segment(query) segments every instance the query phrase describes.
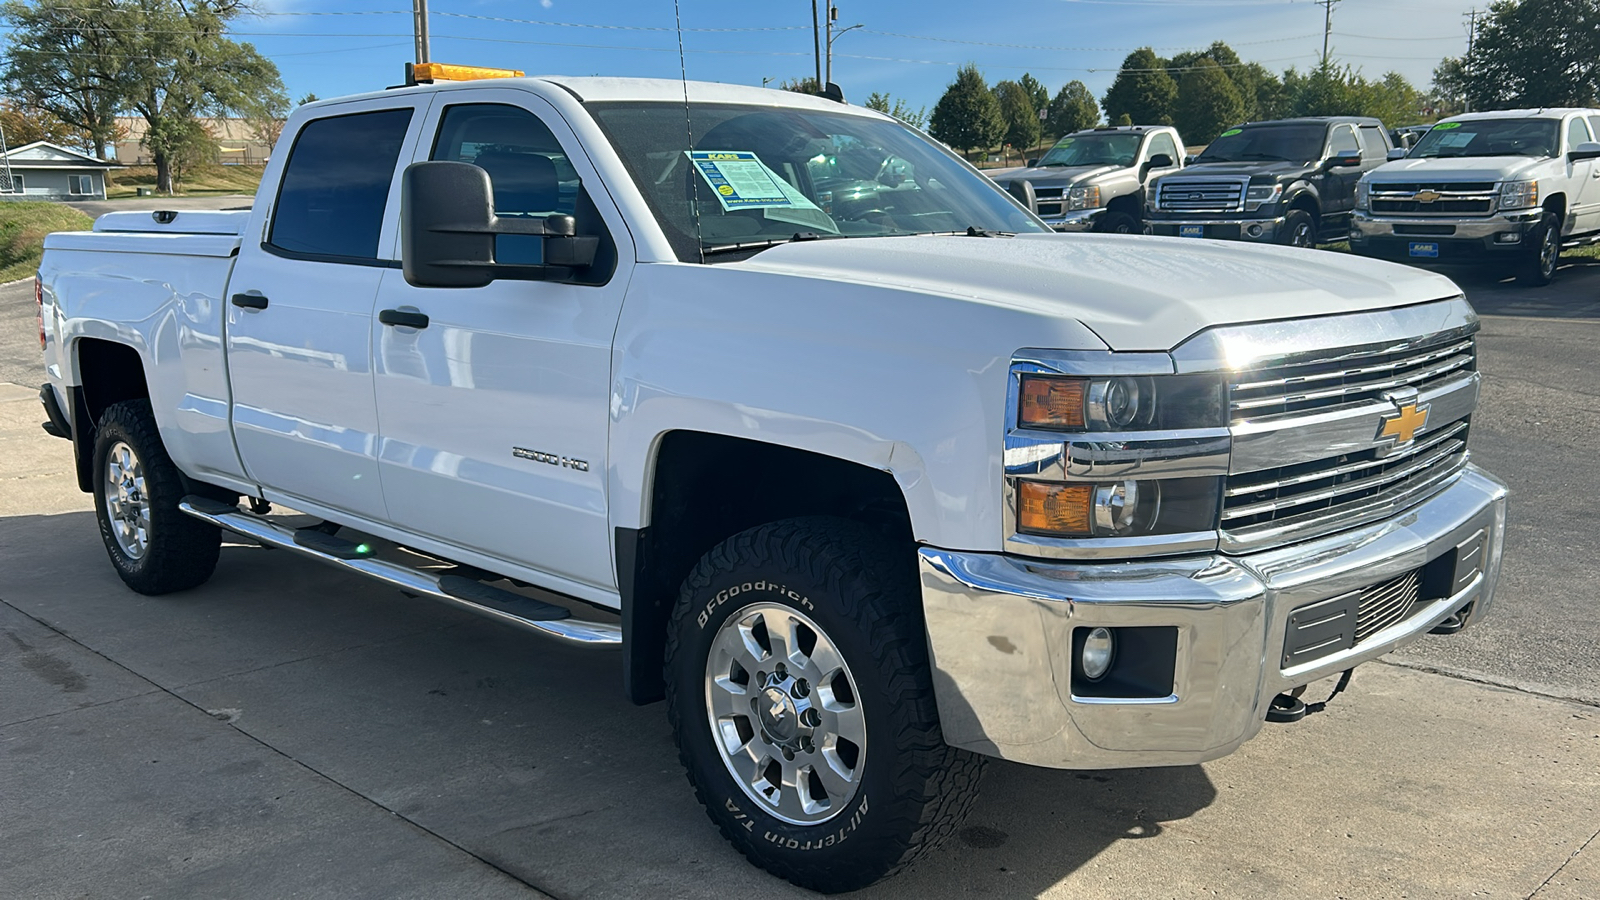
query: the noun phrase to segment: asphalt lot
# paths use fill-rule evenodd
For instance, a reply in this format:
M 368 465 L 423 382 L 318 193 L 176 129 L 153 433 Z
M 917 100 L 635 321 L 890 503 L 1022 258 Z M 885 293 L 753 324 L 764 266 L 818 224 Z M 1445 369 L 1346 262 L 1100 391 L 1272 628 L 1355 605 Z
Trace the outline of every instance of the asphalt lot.
M 36 386 L 0 392 L 0 897 L 698 897 L 803 895 L 742 862 L 704 818 L 682 777 L 662 709 L 625 703 L 616 655 L 556 648 L 482 620 L 244 543 L 227 546 L 214 580 L 197 591 L 151 599 L 126 592 L 104 558 L 87 498 L 73 489 L 66 445 L 37 431 L 38 356 L 31 285 L 0 288 L 0 380 Z M 1592 622 L 1600 532 L 1592 499 L 1600 470 L 1600 263 L 1574 262 L 1551 288 L 1531 291 L 1463 274 L 1461 282 L 1483 315 L 1484 402 L 1472 426 L 1475 458 L 1513 485 L 1506 568 L 1494 618 L 1454 638 L 1426 638 L 1389 663 L 1364 666 L 1327 714 L 1268 730 L 1233 756 L 1197 767 L 1077 773 L 991 765 L 978 808 L 958 838 L 903 876 L 861 893 L 872 898 L 972 895 L 1074 897 L 1600 897 L 1600 628 Z

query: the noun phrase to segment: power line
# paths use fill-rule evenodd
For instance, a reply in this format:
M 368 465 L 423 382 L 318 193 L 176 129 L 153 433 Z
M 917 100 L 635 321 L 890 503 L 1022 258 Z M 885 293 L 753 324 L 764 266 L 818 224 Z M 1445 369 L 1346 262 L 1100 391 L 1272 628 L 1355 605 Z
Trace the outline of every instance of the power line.
M 1013 49 L 1022 49 L 1067 52 L 1129 52 L 1146 48 L 1140 47 L 1078 47 L 1016 44 L 978 41 L 887 32 L 870 29 L 863 29 L 864 33 L 897 38 L 966 45 Z M 1254 45 L 1292 41 L 1315 37 L 1315 33 L 1247 42 L 1237 42 L 1238 46 Z M 1148 49 L 1167 51 L 1184 51 L 1193 49 L 1196 45 L 1157 47 Z

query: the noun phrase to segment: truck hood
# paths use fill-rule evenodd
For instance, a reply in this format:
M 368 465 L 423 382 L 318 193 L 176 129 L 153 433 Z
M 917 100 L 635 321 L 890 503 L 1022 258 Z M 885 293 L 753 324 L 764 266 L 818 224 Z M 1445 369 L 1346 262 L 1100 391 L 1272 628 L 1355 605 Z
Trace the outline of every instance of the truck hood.
M 1118 171 L 1123 167 L 1109 165 L 1094 165 L 1088 166 L 1015 168 L 986 173 L 998 183 L 1004 184 L 1011 181 L 1026 180 L 1037 186 L 1064 186 L 1073 184 L 1103 174 Z
M 953 297 L 1073 319 L 1094 331 L 1110 349 L 1121 351 L 1166 351 L 1206 328 L 1217 325 L 1347 313 L 1406 305 L 1460 295 L 1460 289 L 1445 277 L 1414 268 L 1338 253 L 1142 235 L 1035 234 L 1006 238 L 918 236 L 809 241 L 780 245 L 731 266 L 778 274 L 894 288 Z
M 1549 161 L 1548 159 L 1519 156 L 1407 159 L 1390 161 L 1372 171 L 1368 177 L 1370 181 L 1405 179 L 1409 180 L 1481 182 L 1503 180 L 1516 177 Z
M 1314 165 L 1300 162 L 1280 161 L 1240 161 L 1192 164 L 1179 172 L 1165 177 L 1196 178 L 1203 178 L 1207 176 L 1228 177 L 1259 176 L 1270 175 L 1280 178 L 1308 174 L 1316 169 Z

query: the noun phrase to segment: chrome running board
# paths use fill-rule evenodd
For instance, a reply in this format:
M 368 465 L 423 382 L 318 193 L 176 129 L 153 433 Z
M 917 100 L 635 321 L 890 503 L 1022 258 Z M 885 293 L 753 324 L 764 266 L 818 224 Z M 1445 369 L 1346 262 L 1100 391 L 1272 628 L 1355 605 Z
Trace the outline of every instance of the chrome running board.
M 354 557 L 321 549 L 314 541 L 296 540 L 296 530 L 280 526 L 225 503 L 191 495 L 180 502 L 178 509 L 187 515 L 250 538 L 266 546 L 285 549 L 376 580 L 415 594 L 425 595 L 482 616 L 574 646 L 592 648 L 620 646 L 622 639 L 620 625 L 576 619 L 561 607 L 473 581 L 471 588 L 458 583 L 470 580 L 448 572 L 438 575 L 393 562 L 369 557 Z

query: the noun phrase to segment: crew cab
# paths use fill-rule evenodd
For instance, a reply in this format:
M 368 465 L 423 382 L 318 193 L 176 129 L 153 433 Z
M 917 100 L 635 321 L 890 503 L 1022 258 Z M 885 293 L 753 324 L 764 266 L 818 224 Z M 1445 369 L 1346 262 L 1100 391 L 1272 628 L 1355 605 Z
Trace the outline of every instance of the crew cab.
M 1484 264 L 1517 276 L 1525 284 L 1545 285 L 1554 279 L 1562 249 L 1600 241 L 1600 109 L 1525 109 L 1465 114 L 1438 122 L 1409 152 L 1365 175 L 1359 184 L 1350 244 L 1353 253 L 1420 264 Z
M 1030 161 L 1027 167 L 988 171 L 988 176 L 1058 231 L 1093 231 L 1124 234 L 1140 232 L 1146 185 L 1155 179 L 1183 168 L 1183 143 L 1177 131 L 1169 126 L 1110 126 L 1083 130 L 1064 136 L 1040 158 Z
M 1146 200 L 1147 232 L 1158 235 L 1267 242 L 1303 247 L 1345 240 L 1355 202 L 1355 187 L 1362 174 L 1385 163 L 1392 145 L 1387 131 L 1378 119 L 1362 117 L 1311 117 L 1247 123 L 1225 130 L 1183 172 L 1158 178 Z
M 112 565 L 131 590 L 151 595 L 197 587 L 215 570 L 223 530 L 576 646 L 620 648 L 619 684 L 635 703 L 664 700 L 683 764 L 707 814 L 751 861 L 792 882 L 829 892 L 856 889 L 894 872 L 954 830 L 971 807 L 986 756 L 1066 769 L 1191 765 L 1230 753 L 1273 719 L 1305 715 L 1300 689 L 1432 633 L 1452 633 L 1489 615 L 1500 564 L 1506 489 L 1469 462 L 1468 432 L 1479 389 L 1475 313 L 1447 277 L 1379 261 L 1144 236 L 1060 235 L 954 154 L 889 117 L 819 97 L 730 85 L 634 79 L 544 77 L 425 83 L 300 106 L 289 119 L 249 211 L 107 214 L 88 232 L 50 235 L 38 275 L 49 430 L 68 438 Z M 823 206 L 842 149 L 892 160 L 903 179 L 865 206 Z

